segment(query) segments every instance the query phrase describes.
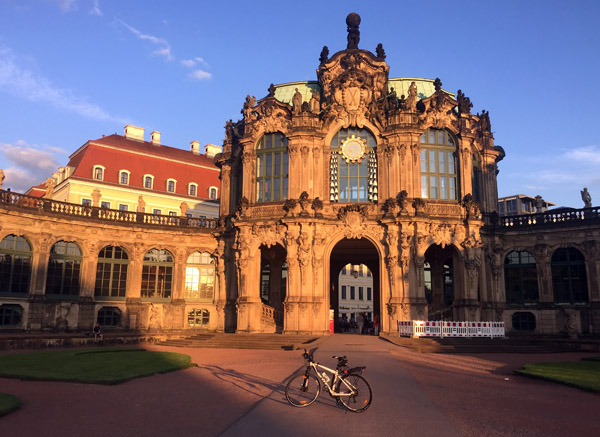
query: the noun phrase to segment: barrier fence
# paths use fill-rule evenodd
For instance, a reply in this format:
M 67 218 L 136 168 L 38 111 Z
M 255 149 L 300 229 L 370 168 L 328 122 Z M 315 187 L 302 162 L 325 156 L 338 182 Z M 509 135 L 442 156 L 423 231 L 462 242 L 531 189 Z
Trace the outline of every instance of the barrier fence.
M 500 337 L 505 337 L 505 329 L 504 322 L 468 322 L 446 321 L 398 321 L 398 328 L 400 336 L 411 337 L 438 337 L 442 338 L 447 337 L 487 337 L 491 338 Z

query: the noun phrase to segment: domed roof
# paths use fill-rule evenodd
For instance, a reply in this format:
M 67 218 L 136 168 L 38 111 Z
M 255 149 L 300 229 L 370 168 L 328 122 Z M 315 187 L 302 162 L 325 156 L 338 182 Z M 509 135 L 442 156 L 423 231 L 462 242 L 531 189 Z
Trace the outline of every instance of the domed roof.
M 292 104 L 292 98 L 297 88 L 303 97 L 303 101 L 309 101 L 312 95 L 313 90 L 320 90 L 320 85 L 318 81 L 302 81 L 300 82 L 293 82 L 275 85 L 275 98 L 279 101 L 285 103 Z M 408 89 L 413 80 L 417 86 L 418 98 L 420 99 L 428 97 L 435 93 L 434 80 L 423 78 L 390 78 L 388 81 L 388 89 L 394 88 L 397 96 L 408 95 Z M 454 98 L 454 93 L 444 91 Z

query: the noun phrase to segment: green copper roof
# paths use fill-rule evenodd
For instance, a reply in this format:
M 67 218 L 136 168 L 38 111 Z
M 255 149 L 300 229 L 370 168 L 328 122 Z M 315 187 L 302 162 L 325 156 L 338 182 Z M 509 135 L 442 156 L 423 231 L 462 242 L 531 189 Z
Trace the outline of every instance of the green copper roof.
M 419 99 L 431 96 L 435 93 L 434 80 L 422 78 L 390 78 L 388 81 L 388 89 L 394 88 L 398 98 L 402 95 L 407 96 L 410 84 L 414 81 L 416 85 Z M 277 100 L 286 103 L 291 104 L 296 87 L 303 97 L 303 101 L 308 102 L 312 95 L 312 90 L 319 90 L 320 88 L 318 81 L 303 81 L 301 82 L 294 82 L 275 85 L 275 96 Z M 453 97 L 455 93 L 447 93 Z

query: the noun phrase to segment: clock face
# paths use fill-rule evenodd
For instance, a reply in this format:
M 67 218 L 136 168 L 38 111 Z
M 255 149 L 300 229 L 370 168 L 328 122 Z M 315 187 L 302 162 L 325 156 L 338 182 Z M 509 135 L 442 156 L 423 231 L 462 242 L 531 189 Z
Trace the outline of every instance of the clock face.
M 340 152 L 348 163 L 350 161 L 354 162 L 359 161 L 364 157 L 366 150 L 366 140 L 362 140 L 362 139 L 353 135 L 346 139 L 342 144 Z

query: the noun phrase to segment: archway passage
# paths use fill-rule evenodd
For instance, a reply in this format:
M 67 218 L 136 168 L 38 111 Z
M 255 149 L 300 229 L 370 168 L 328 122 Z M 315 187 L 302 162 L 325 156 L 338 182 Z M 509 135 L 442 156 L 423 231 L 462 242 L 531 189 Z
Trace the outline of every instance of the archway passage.
M 425 253 L 424 272 L 425 297 L 428 303 L 428 320 L 453 320 L 453 305 L 455 298 L 455 291 L 457 288 L 457 277 L 455 271 L 459 261 L 457 252 L 453 246 L 449 246 L 443 247 L 436 244 L 429 247 Z
M 281 245 L 277 244 L 270 247 L 264 245 L 260 246 L 261 256 L 260 287 L 260 295 L 262 303 L 268 307 L 272 307 L 272 311 L 268 311 L 267 314 L 272 314 L 272 322 L 275 332 L 282 332 L 283 328 L 283 302 L 286 296 L 287 272 L 286 251 Z
M 366 239 L 343 239 L 333 249 L 330 258 L 330 310 L 333 310 L 333 317 L 336 332 L 341 332 L 341 316 L 345 315 L 348 323 L 359 312 L 367 313 L 370 322 L 376 317 L 381 321 L 380 274 L 379 255 L 374 245 Z M 341 273 L 349 264 L 352 268 L 346 269 L 346 276 L 351 281 L 355 274 L 358 282 L 353 294 L 349 285 L 345 285 L 345 299 L 341 299 L 343 291 L 340 282 Z M 372 279 L 372 290 L 365 281 L 361 286 L 361 271 L 365 279 Z M 370 323 L 365 323 L 365 328 L 362 332 L 369 332 Z M 342 309 L 344 302 L 353 303 Z

